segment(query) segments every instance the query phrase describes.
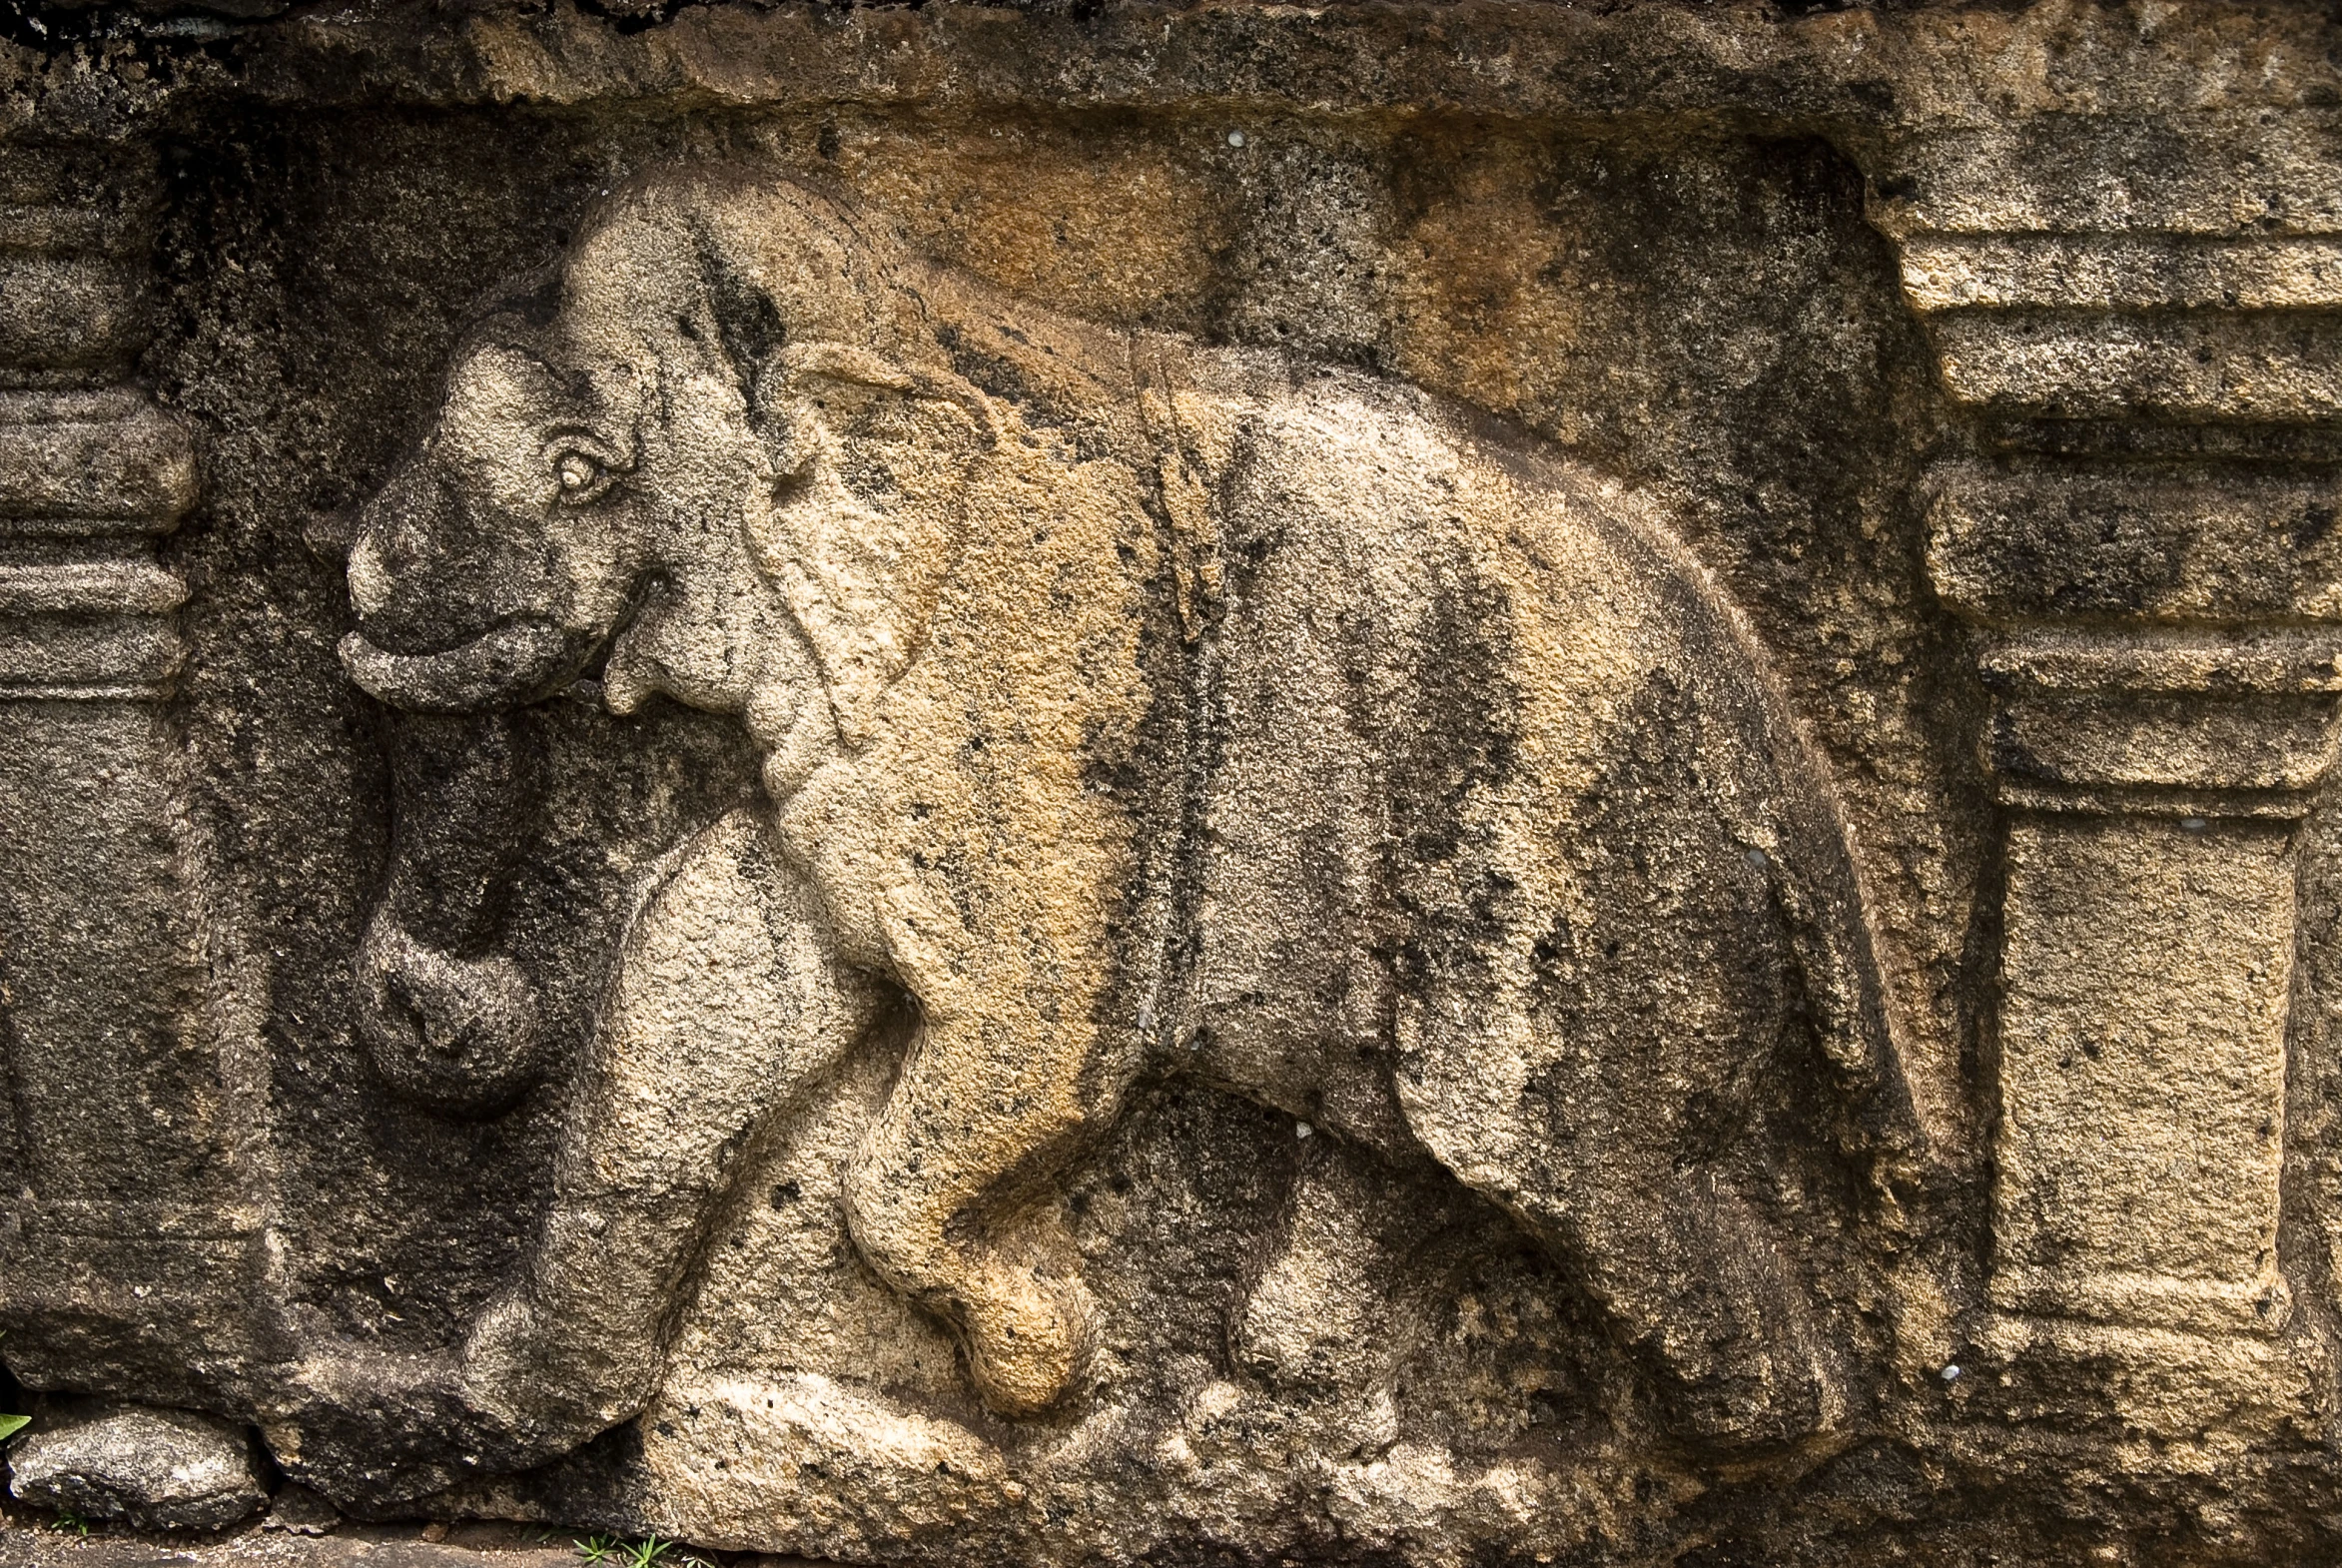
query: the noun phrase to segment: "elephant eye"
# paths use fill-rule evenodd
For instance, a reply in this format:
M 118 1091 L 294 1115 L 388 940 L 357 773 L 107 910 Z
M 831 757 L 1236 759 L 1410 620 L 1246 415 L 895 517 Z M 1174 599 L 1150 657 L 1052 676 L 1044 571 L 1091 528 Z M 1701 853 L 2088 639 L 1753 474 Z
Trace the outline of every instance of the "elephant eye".
M 558 486 L 560 499 L 566 502 L 577 503 L 593 499 L 606 489 L 612 477 L 609 470 L 587 453 L 573 448 L 562 450 L 555 459 L 554 472 Z

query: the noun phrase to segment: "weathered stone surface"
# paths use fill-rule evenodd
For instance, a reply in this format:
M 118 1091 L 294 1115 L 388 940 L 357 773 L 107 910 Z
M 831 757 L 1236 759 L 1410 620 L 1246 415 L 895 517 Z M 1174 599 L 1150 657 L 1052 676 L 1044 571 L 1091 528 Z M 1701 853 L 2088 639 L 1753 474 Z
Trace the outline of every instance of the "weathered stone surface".
M 2270 1562 L 2342 1551 L 2332 1249 L 2342 1230 L 2333 757 L 2342 737 L 2341 23 L 2311 4 L 978 6 L 315 4 L 18 9 L 0 33 L 0 1355 L 23 1386 L 255 1425 L 288 1489 L 364 1518 L 479 1516 L 852 1562 Z
M 276 1565 L 280 1568 L 576 1568 L 587 1559 L 576 1542 L 594 1540 L 531 1528 L 491 1525 L 355 1526 L 323 1537 L 286 1534 L 255 1527 L 219 1535 L 176 1535 L 166 1543 L 107 1528 L 61 1530 L 28 1516 L 0 1520 L 0 1568 L 239 1568 L 243 1565 Z M 802 1561 L 752 1556 L 729 1558 L 720 1568 L 813 1568 Z M 659 1568 L 709 1568 L 712 1558 L 671 1548 L 656 1559 Z M 644 1541 L 602 1538 L 609 1543 L 600 1568 L 620 1568 Z
M 285 1483 L 280 1486 L 270 1500 L 268 1515 L 263 1525 L 264 1530 L 285 1532 L 301 1536 L 321 1536 L 331 1533 L 345 1522 L 339 1510 L 321 1495 L 297 1483 Z
M 105 1401 L 56 1408 L 9 1451 L 10 1493 L 18 1501 L 98 1521 L 120 1521 L 144 1529 L 217 1531 L 241 1522 L 267 1502 L 247 1431 L 195 1412 Z

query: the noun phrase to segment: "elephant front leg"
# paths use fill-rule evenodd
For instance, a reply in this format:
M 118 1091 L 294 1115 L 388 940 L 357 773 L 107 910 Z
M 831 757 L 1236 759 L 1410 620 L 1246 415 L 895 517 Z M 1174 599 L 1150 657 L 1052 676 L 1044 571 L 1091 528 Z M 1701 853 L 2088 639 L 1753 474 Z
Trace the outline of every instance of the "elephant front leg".
M 971 1375 L 987 1405 L 1008 1416 L 1037 1413 L 1060 1401 L 1082 1374 L 1091 1347 L 1093 1310 L 1072 1239 L 1065 1230 L 1052 1179 L 1078 1151 L 1086 1131 L 1109 1123 L 1128 1090 L 1130 1070 L 1102 1060 L 1088 1028 L 1052 1029 L 1029 1017 L 930 1016 L 894 1095 L 847 1176 L 848 1223 L 863 1254 L 883 1277 L 953 1325 L 964 1341 Z
M 563 1451 L 637 1413 L 655 1393 L 690 1268 L 757 1129 L 787 1109 L 868 1032 L 887 1004 L 884 991 L 838 957 L 818 907 L 798 876 L 766 851 L 764 825 L 745 811 L 725 818 L 695 840 L 628 929 L 603 1023 L 570 1111 L 556 1167 L 554 1200 L 520 1281 L 478 1319 L 462 1351 L 462 1397 L 507 1436 L 502 1466 L 530 1463 Z

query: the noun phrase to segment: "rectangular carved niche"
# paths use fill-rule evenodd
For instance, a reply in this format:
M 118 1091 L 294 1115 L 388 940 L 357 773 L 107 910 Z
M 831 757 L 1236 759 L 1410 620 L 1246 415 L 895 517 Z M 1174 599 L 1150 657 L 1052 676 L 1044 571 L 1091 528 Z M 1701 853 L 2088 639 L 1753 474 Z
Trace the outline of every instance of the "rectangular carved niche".
M 2221 1331 L 2281 1323 L 2288 1299 L 2274 1262 L 2287 1010 L 2293 943 L 2294 868 L 2289 823 L 2021 812 L 2009 827 L 2003 985 L 1993 1301 L 2010 1310 Z M 2200 918 L 2206 906 L 2226 912 L 2217 923 Z

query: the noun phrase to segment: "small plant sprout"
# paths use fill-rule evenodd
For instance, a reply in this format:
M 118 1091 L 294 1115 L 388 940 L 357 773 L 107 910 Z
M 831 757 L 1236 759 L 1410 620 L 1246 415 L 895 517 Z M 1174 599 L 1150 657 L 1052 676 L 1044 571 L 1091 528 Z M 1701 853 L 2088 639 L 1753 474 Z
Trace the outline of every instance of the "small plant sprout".
M 71 1509 L 59 1509 L 49 1526 L 55 1532 L 86 1537 L 90 1534 L 89 1525 L 85 1518 Z
M 617 1536 L 597 1534 L 572 1542 L 581 1562 L 589 1568 L 706 1568 L 699 1558 L 670 1558 L 677 1543 L 652 1536 L 630 1543 Z
M 31 1417 L 23 1415 L 0 1414 L 0 1444 L 12 1437 L 30 1423 Z

